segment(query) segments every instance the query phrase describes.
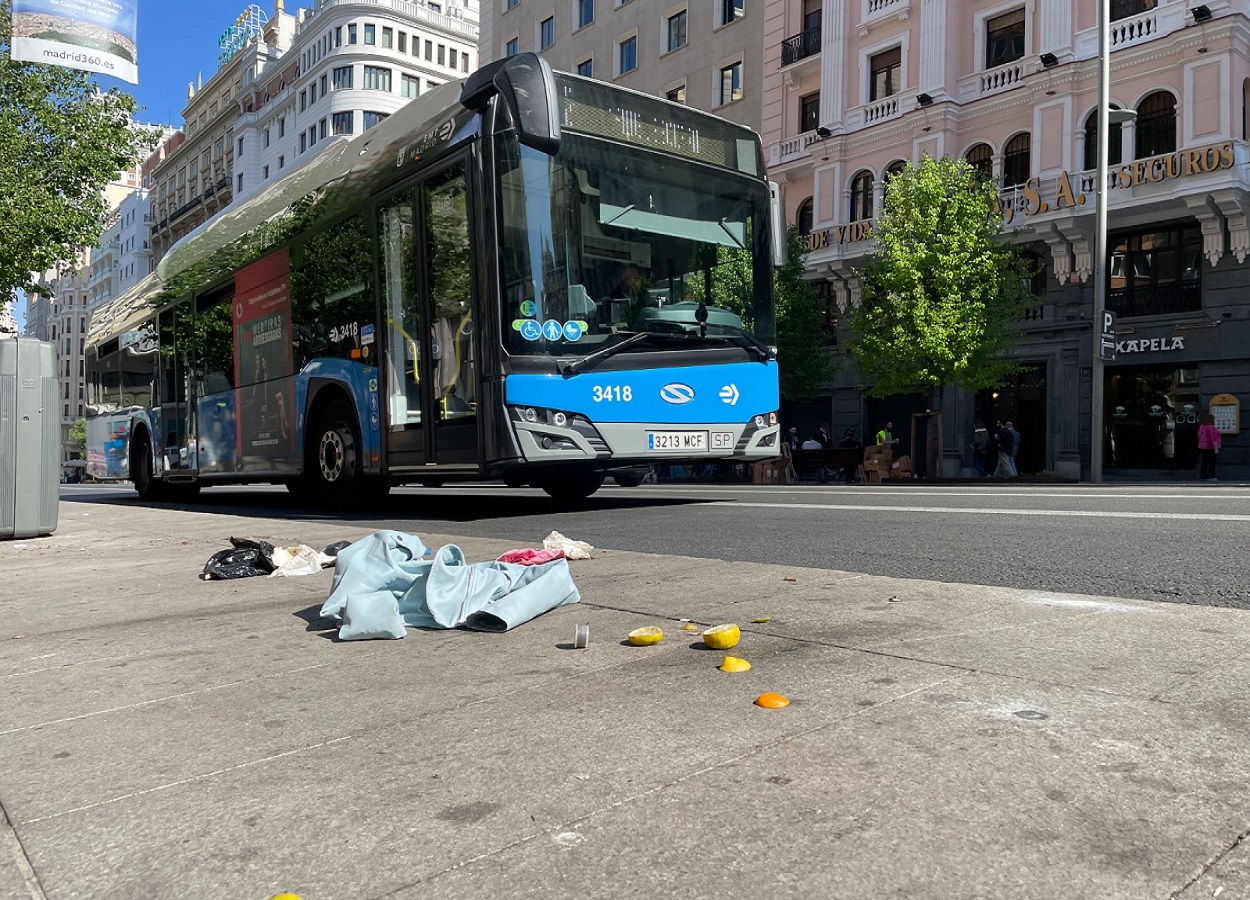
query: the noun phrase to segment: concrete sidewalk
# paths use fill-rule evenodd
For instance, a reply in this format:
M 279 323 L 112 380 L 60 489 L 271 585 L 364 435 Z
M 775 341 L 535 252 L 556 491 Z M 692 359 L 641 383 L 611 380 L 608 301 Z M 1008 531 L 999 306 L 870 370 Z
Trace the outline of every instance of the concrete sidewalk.
M 63 502 L 58 533 L 47 539 L 0 543 L 0 803 L 0 900 L 263 899 L 287 890 L 309 900 L 364 898 L 556 897 L 1117 898 L 1250 897 L 1250 725 L 1243 700 L 1250 668 L 1250 613 L 893 579 L 600 549 L 596 559 L 572 564 L 584 600 L 501 635 L 411 631 L 403 641 L 339 643 L 316 616 L 331 577 L 199 582 L 202 563 L 234 534 L 316 546 L 363 536 L 368 529 L 184 510 Z M 739 654 L 755 667 L 735 676 L 716 671 L 721 656 L 679 629 L 679 619 L 743 625 Z M 428 544 L 456 541 L 472 560 L 495 557 L 509 543 L 422 533 Z M 650 649 L 624 645 L 626 632 L 645 623 L 662 625 L 666 639 Z M 793 705 L 773 712 L 751 702 L 766 689 L 787 694 Z M 590 649 L 571 650 L 575 624 L 590 623 Z

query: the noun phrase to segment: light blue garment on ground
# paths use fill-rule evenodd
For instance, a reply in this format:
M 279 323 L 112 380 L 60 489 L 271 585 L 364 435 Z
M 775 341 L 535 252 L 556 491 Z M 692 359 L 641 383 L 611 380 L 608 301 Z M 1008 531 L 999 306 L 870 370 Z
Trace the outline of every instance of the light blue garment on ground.
M 485 631 L 504 632 L 556 607 L 578 602 L 580 597 L 565 558 L 532 567 L 491 561 L 469 564 L 458 546 L 447 545 L 425 558 L 428 549 L 418 537 L 383 529 L 339 552 L 331 592 L 321 610 L 321 616 L 342 622 L 338 636 L 343 640 L 404 637 L 405 626 L 441 628 L 465 627 Z

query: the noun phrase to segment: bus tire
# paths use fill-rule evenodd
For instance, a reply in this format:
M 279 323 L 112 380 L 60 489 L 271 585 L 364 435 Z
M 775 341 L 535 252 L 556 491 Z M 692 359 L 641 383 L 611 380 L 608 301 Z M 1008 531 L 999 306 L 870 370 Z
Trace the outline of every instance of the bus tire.
M 597 491 L 602 485 L 605 477 L 603 472 L 589 472 L 545 479 L 541 483 L 541 487 L 549 496 L 558 501 L 565 502 L 574 502 L 587 499 Z
M 165 496 L 165 485 L 155 476 L 151 441 L 147 431 L 141 431 L 132 446 L 130 468 L 132 481 L 141 500 L 152 502 L 163 500 Z
M 360 432 L 353 406 L 344 400 L 336 399 L 327 404 L 316 418 L 316 426 L 312 438 L 306 470 L 320 497 L 337 502 L 349 501 L 363 483 L 363 466 Z

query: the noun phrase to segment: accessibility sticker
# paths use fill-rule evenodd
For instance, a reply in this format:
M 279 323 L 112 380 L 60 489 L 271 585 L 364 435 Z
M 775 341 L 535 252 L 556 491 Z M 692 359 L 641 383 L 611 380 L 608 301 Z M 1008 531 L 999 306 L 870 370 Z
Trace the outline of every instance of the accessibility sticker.
M 536 320 L 524 320 L 520 323 L 519 330 L 522 338 L 528 341 L 538 341 L 542 335 L 542 328 Z
M 542 335 L 549 341 L 556 341 L 560 339 L 563 333 L 563 327 L 560 322 L 553 320 L 546 320 L 542 325 Z
M 564 323 L 563 330 L 563 335 L 568 341 L 575 342 L 583 335 L 584 329 L 580 322 L 571 320 Z

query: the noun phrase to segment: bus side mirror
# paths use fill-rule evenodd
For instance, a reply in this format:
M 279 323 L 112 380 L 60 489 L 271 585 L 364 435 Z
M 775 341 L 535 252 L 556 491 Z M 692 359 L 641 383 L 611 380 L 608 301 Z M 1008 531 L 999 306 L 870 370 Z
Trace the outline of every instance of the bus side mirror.
M 773 265 L 779 268 L 785 265 L 787 261 L 787 233 L 778 183 L 770 181 L 768 185 L 770 197 L 770 231 L 772 242 Z

